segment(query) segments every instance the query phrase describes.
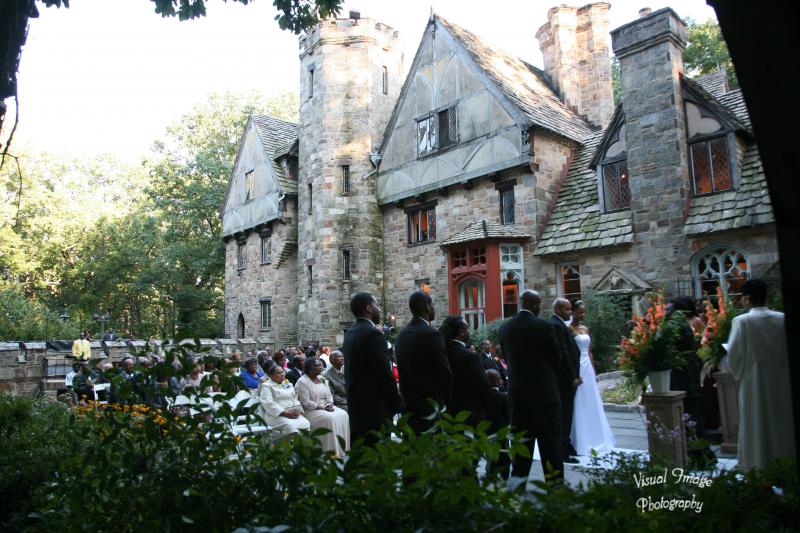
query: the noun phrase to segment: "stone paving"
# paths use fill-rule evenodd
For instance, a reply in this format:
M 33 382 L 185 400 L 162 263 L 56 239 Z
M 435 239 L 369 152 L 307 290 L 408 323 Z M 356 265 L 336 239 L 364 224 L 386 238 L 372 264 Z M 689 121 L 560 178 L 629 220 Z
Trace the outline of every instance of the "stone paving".
M 648 448 L 647 437 L 645 426 L 646 422 L 644 411 L 637 407 L 617 406 L 606 404 L 606 413 L 616 440 L 616 446 L 613 451 L 621 453 L 632 454 L 640 453 L 646 457 Z M 590 464 L 590 456 L 579 456 L 579 464 L 565 464 L 565 479 L 572 486 L 576 487 L 581 484 L 587 484 L 589 479 L 584 471 Z M 729 470 L 736 466 L 736 456 L 727 456 L 720 454 L 719 445 L 710 446 L 718 458 L 717 470 Z M 534 453 L 534 462 L 529 480 L 544 480 L 542 466 L 537 448 Z

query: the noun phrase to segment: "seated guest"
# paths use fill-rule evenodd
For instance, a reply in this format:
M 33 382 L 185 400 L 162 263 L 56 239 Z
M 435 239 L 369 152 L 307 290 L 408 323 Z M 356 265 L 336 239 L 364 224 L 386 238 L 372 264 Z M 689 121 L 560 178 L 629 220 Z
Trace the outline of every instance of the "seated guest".
M 296 389 L 300 402 L 311 425 L 311 429 L 324 428 L 331 432 L 318 437 L 324 451 L 333 452 L 337 457 L 341 457 L 350 447 L 350 439 L 349 420 L 347 412 L 334 406 L 332 394 L 327 382 L 321 375 L 323 368 L 322 362 L 316 357 L 309 357 L 304 361 L 303 374 L 297 382 Z M 343 442 L 339 442 L 340 436 Z
M 299 354 L 294 356 L 293 361 L 292 359 L 293 364 L 292 368 L 287 372 L 286 376 L 293 385 L 295 385 L 302 374 L 302 370 L 304 362 L 306 359 L 305 355 Z
M 253 390 L 258 389 L 260 382 L 264 379 L 265 375 L 258 366 L 256 358 L 248 358 L 244 364 L 244 370 L 241 375 L 247 388 Z
M 272 358 L 275 364 L 285 369 L 287 368 L 287 358 L 285 350 L 279 350 L 273 354 Z
M 279 364 L 270 368 L 269 379 L 261 383 L 259 390 L 259 397 L 260 401 L 259 410 L 262 417 L 276 435 L 281 436 L 288 436 L 297 433 L 301 430 L 309 430 L 311 426 L 308 420 L 302 416 L 303 410 L 294 387 L 285 377 L 285 371 Z
M 72 371 L 66 374 L 65 381 L 65 386 L 69 391 L 73 391 L 73 381 L 74 377 L 80 373 L 81 365 L 78 361 L 72 364 Z
M 202 392 L 201 385 L 203 377 L 202 372 L 202 366 L 195 360 L 191 361 L 192 366 L 189 374 L 182 378 L 179 385 L 182 393 L 190 392 L 194 392 L 198 393 Z M 205 392 L 209 391 L 211 387 L 207 387 Z
M 344 363 L 343 353 L 337 350 L 331 353 L 329 357 L 330 365 L 323 375 L 328 382 L 333 396 L 334 405 L 347 412 L 347 404 L 345 384 Z

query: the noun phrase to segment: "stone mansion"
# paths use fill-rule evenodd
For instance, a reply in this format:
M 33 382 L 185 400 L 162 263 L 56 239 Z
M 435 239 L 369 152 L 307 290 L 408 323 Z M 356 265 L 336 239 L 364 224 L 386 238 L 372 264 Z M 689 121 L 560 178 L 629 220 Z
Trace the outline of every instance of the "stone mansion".
M 546 303 L 559 296 L 576 299 L 589 289 L 618 295 L 636 311 L 643 293 L 661 286 L 669 297 L 684 294 L 696 297 L 721 287 L 733 293 L 749 276 L 776 277 L 778 256 L 772 211 L 756 142 L 741 91 L 729 89 L 724 71 L 691 79 L 683 73 L 682 55 L 686 40 L 685 24 L 673 10 L 643 11 L 639 19 L 608 32 L 608 4 L 600 2 L 578 8 L 562 5 L 549 10 L 548 21 L 535 33 L 545 61 L 543 70 L 490 45 L 477 35 L 437 15 L 431 16 L 413 60 L 407 65 L 398 33 L 383 23 L 359 17 L 326 20 L 299 39 L 301 74 L 299 125 L 256 114 L 247 123 L 221 211 L 226 249 L 225 292 L 225 332 L 228 337 L 253 338 L 276 349 L 290 343 L 340 344 L 353 319 L 348 306 L 352 293 L 369 290 L 379 299 L 386 319 L 401 327 L 410 318 L 406 298 L 417 288 L 431 293 L 438 317 L 461 313 L 472 327 L 516 313 L 519 292 L 529 287 L 541 292 Z M 610 57 L 612 50 L 620 66 L 621 104 L 614 106 Z

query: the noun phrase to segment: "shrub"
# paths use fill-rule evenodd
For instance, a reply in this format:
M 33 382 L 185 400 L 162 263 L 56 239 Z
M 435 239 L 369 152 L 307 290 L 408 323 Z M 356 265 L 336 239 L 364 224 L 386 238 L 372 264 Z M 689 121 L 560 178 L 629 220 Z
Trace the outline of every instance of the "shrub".
M 619 345 L 626 319 L 626 310 L 615 297 L 597 292 L 587 292 L 583 299 L 586 309 L 585 323 L 590 330 L 592 341 L 592 352 L 597 368 L 598 373 L 606 372 L 617 369 L 617 359 Z
M 499 342 L 499 330 L 505 319 L 498 318 L 490 322 L 485 323 L 471 333 L 470 338 L 470 343 L 474 345 L 478 350 L 481 342 L 486 339 L 490 340 L 494 346 Z

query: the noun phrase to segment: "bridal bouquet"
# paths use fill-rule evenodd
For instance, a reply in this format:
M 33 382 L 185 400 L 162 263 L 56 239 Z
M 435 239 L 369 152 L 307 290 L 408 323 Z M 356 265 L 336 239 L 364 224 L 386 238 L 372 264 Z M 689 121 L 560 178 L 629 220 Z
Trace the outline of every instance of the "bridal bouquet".
M 717 298 L 719 310 L 715 309 L 711 301 L 707 299 L 705 303 L 707 324 L 701 339 L 698 354 L 703 361 L 705 373 L 719 367 L 721 360 L 727 353 L 723 345 L 728 339 L 730 332 L 733 318 L 740 313 L 731 304 L 730 300 L 723 293 L 720 286 L 717 286 Z
M 666 317 L 663 292 L 659 290 L 651 297 L 652 303 L 644 316 L 633 316 L 633 325 L 630 335 L 621 339 L 620 347 L 619 366 L 630 380 L 642 384 L 647 376 L 648 372 L 669 370 L 683 365 L 682 355 L 678 348 L 681 332 L 680 321 L 684 319 L 681 313 L 673 313 L 670 317 Z

